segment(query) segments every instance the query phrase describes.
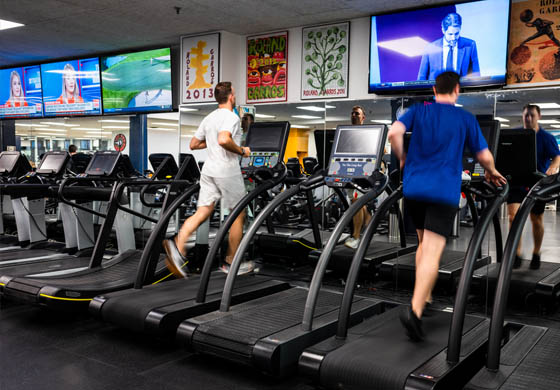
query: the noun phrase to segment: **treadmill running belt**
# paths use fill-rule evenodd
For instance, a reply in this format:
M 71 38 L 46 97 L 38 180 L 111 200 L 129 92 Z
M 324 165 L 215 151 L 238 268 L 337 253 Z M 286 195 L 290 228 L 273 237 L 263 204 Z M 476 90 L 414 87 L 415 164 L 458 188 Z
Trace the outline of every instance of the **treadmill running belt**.
M 61 256 L 68 256 L 63 253 L 52 250 L 46 249 L 19 249 L 14 251 L 10 251 L 3 253 L 0 252 L 0 268 L 7 264 L 14 265 L 11 263 L 7 263 L 5 262 L 16 260 L 19 262 L 23 262 L 27 259 L 57 255 Z
M 549 329 L 523 360 L 517 368 L 507 380 L 501 388 L 504 389 L 522 389 L 541 390 L 558 389 L 560 382 L 560 330 L 556 329 Z
M 207 340 L 220 338 L 221 342 L 217 344 L 231 349 L 244 354 L 250 354 L 253 346 L 257 341 L 270 335 L 300 324 L 302 320 L 308 289 L 294 288 L 258 300 L 249 302 L 246 310 L 241 310 L 236 312 L 232 310 L 231 314 L 209 322 L 201 324 L 194 335 L 195 340 L 203 343 Z M 341 294 L 325 291 L 321 291 L 316 305 L 315 318 L 339 308 L 342 296 Z
M 400 306 L 381 315 L 365 321 L 360 330 L 364 329 L 365 323 L 370 323 L 370 330 L 357 337 L 351 334 L 347 342 L 341 347 L 326 355 L 322 363 L 320 373 L 322 384 L 343 384 L 345 388 L 394 389 L 404 389 L 405 383 L 408 377 L 413 371 L 435 355 L 442 351 L 447 345 L 452 313 L 438 312 L 431 317 L 425 317 L 422 322 L 427 338 L 422 342 L 417 343 L 409 340 L 399 320 Z M 484 319 L 466 315 L 463 331 L 465 334 Z
M 560 263 L 556 263 L 541 261 L 540 268 L 535 270 L 529 269 L 529 261 L 523 260 L 520 268 L 512 270 L 512 283 L 528 283 L 535 284 L 548 276 L 555 271 L 560 268 Z M 476 271 L 477 277 L 484 278 L 487 276 L 491 279 L 497 279 L 500 267 L 500 263 L 493 263 L 487 267 L 489 268 L 484 267 Z
M 397 250 L 400 248 L 400 244 L 378 241 L 372 241 L 364 257 L 367 259 L 371 259 L 380 253 L 389 250 Z M 332 256 L 343 261 L 347 261 L 351 262 L 356 250 L 347 247 L 342 244 L 334 249 Z

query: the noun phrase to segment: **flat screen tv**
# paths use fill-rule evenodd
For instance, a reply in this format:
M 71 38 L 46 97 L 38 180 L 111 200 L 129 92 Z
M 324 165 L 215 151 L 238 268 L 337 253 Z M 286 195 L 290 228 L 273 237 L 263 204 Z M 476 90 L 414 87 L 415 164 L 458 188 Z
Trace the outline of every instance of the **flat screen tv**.
M 387 14 L 371 16 L 369 87 L 369 93 L 388 93 L 398 91 L 429 90 L 434 84 L 435 77 L 444 71 L 453 70 L 461 76 L 461 86 L 466 87 L 484 87 L 505 84 L 510 0 L 481 0 Z
M 44 109 L 45 116 L 97 115 L 95 114 L 101 114 L 101 98 L 100 81 L 99 62 L 98 58 L 87 58 L 44 64 L 41 65 L 41 76 L 42 80 Z
M 169 48 L 122 54 L 100 58 L 102 77 L 103 113 L 121 113 L 155 111 L 172 111 L 171 59 Z
M 26 118 L 41 117 L 43 113 L 40 65 L 34 65 L 0 70 L 0 119 L 7 118 Z

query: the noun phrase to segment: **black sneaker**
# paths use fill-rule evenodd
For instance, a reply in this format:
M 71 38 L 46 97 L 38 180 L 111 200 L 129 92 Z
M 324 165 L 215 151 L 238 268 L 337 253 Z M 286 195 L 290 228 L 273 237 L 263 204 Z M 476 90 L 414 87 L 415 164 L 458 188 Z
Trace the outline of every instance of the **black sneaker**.
M 433 308 L 433 304 L 430 302 L 426 302 L 422 315 L 424 317 L 432 317 L 435 313 L 435 309 Z
M 520 268 L 522 260 L 518 255 L 516 255 L 513 265 L 513 269 L 517 269 Z
M 422 341 L 424 338 L 424 333 L 422 329 L 422 322 L 415 314 L 412 310 L 411 306 L 405 306 L 401 308 L 400 319 L 401 322 L 404 327 L 409 338 L 414 341 Z
M 175 277 L 180 278 L 186 278 L 187 274 L 184 269 L 187 262 L 187 260 L 179 251 L 173 239 L 165 239 L 162 243 L 164 249 L 167 255 L 165 261 L 166 265 L 169 270 Z
M 533 254 L 533 256 L 529 266 L 529 268 L 535 270 L 540 268 L 540 254 Z

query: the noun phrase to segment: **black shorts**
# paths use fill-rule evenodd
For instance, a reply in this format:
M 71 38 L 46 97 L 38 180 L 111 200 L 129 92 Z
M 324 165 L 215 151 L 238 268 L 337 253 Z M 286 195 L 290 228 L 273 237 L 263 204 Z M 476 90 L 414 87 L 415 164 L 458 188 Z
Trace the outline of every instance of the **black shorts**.
M 527 195 L 530 189 L 531 188 L 525 187 L 512 187 L 509 192 L 507 202 L 507 204 L 522 203 L 524 199 Z M 543 214 L 545 209 L 546 203 L 541 201 L 537 201 L 533 207 L 531 211 L 532 214 L 539 215 Z
M 411 217 L 416 229 L 421 230 L 429 230 L 447 238 L 451 233 L 455 216 L 458 210 L 458 207 L 444 204 L 420 201 L 409 199 L 405 199 L 405 205 L 407 211 Z

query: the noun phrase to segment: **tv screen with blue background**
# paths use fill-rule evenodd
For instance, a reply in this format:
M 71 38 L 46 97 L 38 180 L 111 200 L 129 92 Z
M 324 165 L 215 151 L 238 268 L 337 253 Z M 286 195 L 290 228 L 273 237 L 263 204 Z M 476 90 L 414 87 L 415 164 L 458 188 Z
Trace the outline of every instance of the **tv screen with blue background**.
M 505 84 L 510 0 L 484 0 L 381 15 L 371 17 L 369 93 L 387 91 L 425 89 L 430 88 L 438 74 L 446 70 L 452 70 L 460 74 L 462 86 L 481 86 Z M 445 37 L 443 30 L 446 26 Z
M 41 64 L 41 73 L 43 89 L 43 99 L 45 116 L 93 115 L 101 114 L 101 97 L 99 63 L 98 57 L 85 59 L 72 60 L 46 64 Z
M 0 118 L 26 118 L 41 117 L 43 113 L 40 65 L 34 65 L 0 70 Z
M 103 113 L 117 113 L 151 111 L 168 111 L 172 110 L 171 69 L 170 48 L 159 49 L 118 55 L 101 58 L 102 83 L 103 95 Z

